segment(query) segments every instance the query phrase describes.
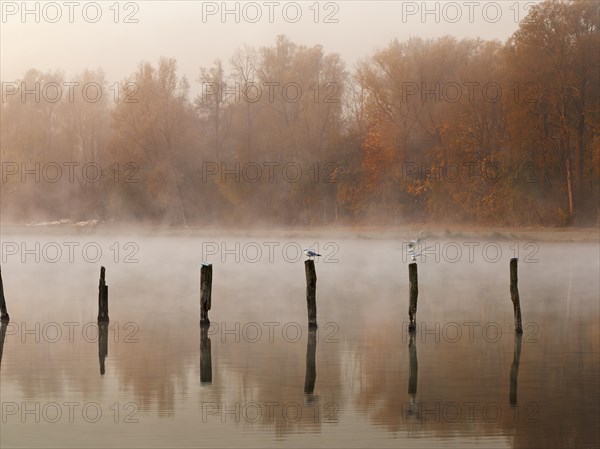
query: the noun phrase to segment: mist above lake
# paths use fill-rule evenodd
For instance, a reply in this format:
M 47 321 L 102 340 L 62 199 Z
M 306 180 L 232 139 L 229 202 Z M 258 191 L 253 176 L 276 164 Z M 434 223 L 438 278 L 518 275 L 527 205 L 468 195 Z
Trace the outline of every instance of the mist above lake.
M 11 320 L 5 331 L 1 370 L 1 391 L 3 404 L 2 445 L 40 447 L 60 432 L 62 447 L 80 447 L 94 440 L 109 448 L 129 444 L 147 447 L 323 445 L 325 440 L 339 447 L 389 446 L 458 447 L 586 447 L 597 441 L 598 387 L 599 245 L 593 234 L 576 243 L 529 238 L 511 239 L 511 234 L 450 236 L 433 232 L 423 240 L 435 250 L 419 261 L 418 330 L 411 339 L 408 333 L 408 262 L 404 236 L 393 238 L 382 234 L 321 232 L 221 233 L 214 231 L 173 231 L 160 233 L 43 231 L 14 228 L 3 231 L 3 280 Z M 316 263 L 318 327 L 313 343 L 307 327 L 303 255 L 296 256 L 296 248 L 317 247 L 322 255 Z M 211 326 L 203 336 L 199 324 L 199 272 L 202 261 L 214 264 Z M 519 252 L 519 279 L 524 335 L 516 340 L 508 284 L 508 260 Z M 104 355 L 96 325 L 99 265 L 106 266 L 110 319 Z M 67 248 L 75 242 L 71 261 L 66 252 L 53 263 L 56 248 Z M 11 243 L 18 243 L 19 254 L 6 255 Z M 75 402 L 72 423 L 68 420 L 69 402 Z M 40 426 L 35 420 L 35 402 L 39 407 Z M 63 416 L 53 423 L 58 406 Z M 97 407 L 103 418 L 93 422 Z M 94 254 L 99 247 L 103 255 L 97 261 Z M 39 263 L 33 260 L 39 243 Z M 314 372 L 309 355 L 314 353 Z

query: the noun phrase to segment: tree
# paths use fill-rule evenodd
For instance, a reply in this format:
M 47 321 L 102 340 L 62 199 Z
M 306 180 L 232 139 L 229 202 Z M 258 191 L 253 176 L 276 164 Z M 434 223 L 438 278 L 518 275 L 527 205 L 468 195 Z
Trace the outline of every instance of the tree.
M 584 169 L 585 162 L 591 160 L 591 143 L 598 130 L 598 99 L 600 70 L 598 44 L 600 24 L 600 14 L 596 3 L 583 0 L 562 1 L 545 1 L 532 7 L 529 14 L 507 45 L 507 55 L 508 65 L 518 84 L 534 83 L 537 89 L 533 101 L 521 104 L 527 111 L 525 122 L 511 123 L 515 136 L 529 132 L 520 126 L 532 127 L 539 135 L 540 152 L 545 152 L 552 148 L 556 149 L 564 167 L 564 179 L 569 222 L 573 220 L 582 206 Z
M 118 104 L 113 113 L 113 135 L 110 145 L 111 155 L 123 164 L 134 164 L 139 170 L 139 183 L 120 184 L 120 195 L 127 200 L 122 207 L 131 207 L 130 214 L 137 217 L 157 219 L 162 219 L 175 224 L 183 224 L 187 222 L 183 188 L 187 166 L 195 136 L 193 132 L 195 116 L 188 97 L 189 86 L 185 78 L 179 79 L 176 73 L 176 63 L 174 59 L 161 58 L 156 68 L 149 63 L 141 63 L 138 70 L 132 77 L 135 84 L 136 92 L 132 99 Z

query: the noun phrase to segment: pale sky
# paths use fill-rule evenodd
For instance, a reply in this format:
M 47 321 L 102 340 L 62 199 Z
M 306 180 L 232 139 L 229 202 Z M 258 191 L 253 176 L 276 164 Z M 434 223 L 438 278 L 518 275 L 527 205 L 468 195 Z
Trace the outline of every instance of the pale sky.
M 86 69 L 103 68 L 109 83 L 125 80 L 142 60 L 155 63 L 161 56 L 172 57 L 178 61 L 178 74 L 187 76 L 192 83 L 196 80 L 201 66 L 209 66 L 216 57 L 228 62 L 235 49 L 247 44 L 256 47 L 274 44 L 277 34 L 286 34 L 294 43 L 308 45 L 322 44 L 326 52 L 338 52 L 351 70 L 355 62 L 386 46 L 394 38 L 404 40 L 412 36 L 433 38 L 449 34 L 458 38 L 469 37 L 505 40 L 518 28 L 518 20 L 524 17 L 529 6 L 536 2 L 520 1 L 458 1 L 454 2 L 390 1 L 303 1 L 243 2 L 165 1 L 160 0 L 127 2 L 104 1 L 92 2 L 84 1 L 24 2 L 32 12 L 23 16 L 23 1 L 2 1 L 0 3 L 2 14 L 0 25 L 0 76 L 3 81 L 10 81 L 22 76 L 27 69 L 51 70 L 60 69 L 65 70 L 67 79 Z M 238 24 L 234 13 L 222 17 L 223 4 L 229 10 L 239 9 Z M 138 23 L 124 23 L 128 14 Z M 338 23 L 326 23 L 326 17 Z M 100 14 L 96 23 L 91 22 Z

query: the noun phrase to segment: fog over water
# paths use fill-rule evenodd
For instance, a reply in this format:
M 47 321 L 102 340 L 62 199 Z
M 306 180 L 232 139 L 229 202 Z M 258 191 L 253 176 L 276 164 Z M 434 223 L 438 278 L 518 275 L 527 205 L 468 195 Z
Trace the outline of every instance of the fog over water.
M 229 235 L 212 232 L 170 232 L 140 237 L 133 232 L 71 233 L 14 228 L 3 232 L 3 275 L 11 319 L 6 331 L 1 367 L 3 403 L 17 404 L 18 410 L 3 410 L 2 445 L 42 446 L 60 434 L 63 447 L 77 447 L 99 441 L 106 447 L 121 447 L 125 444 L 147 447 L 323 445 L 325 440 L 337 447 L 391 446 L 444 447 L 587 447 L 597 441 L 598 381 L 599 248 L 597 239 L 583 236 L 570 243 L 537 239 L 513 240 L 511 234 L 482 235 L 431 233 L 425 240 L 431 248 L 440 248 L 419 263 L 418 329 L 411 343 L 408 332 L 408 260 L 401 239 L 360 232 L 337 238 L 330 232 Z M 317 243 L 323 256 L 317 263 L 318 334 L 314 345 L 315 372 L 313 392 L 306 392 L 309 367 L 303 259 L 294 250 Z M 199 268 L 203 257 L 214 265 L 208 369 L 199 326 Z M 97 329 L 97 281 L 100 263 L 107 267 L 110 318 L 104 376 L 100 374 Z M 516 346 L 508 282 L 508 260 L 519 250 L 519 285 L 524 325 L 517 378 L 512 377 Z M 41 425 L 35 422 L 35 414 L 22 416 L 21 408 L 36 403 L 59 404 L 65 416 L 55 424 L 52 406 L 39 410 Z M 40 263 L 21 263 L 21 256 L 32 260 L 33 254 L 14 253 L 11 242 L 23 242 L 30 250 L 40 243 Z M 58 261 L 52 249 L 69 246 L 65 242 L 79 242 L 71 263 L 65 252 Z M 103 418 L 93 424 L 95 408 L 82 409 L 92 402 L 103 411 Z M 74 409 L 73 424 L 66 419 L 69 401 L 82 404 Z M 102 258 L 96 262 L 91 248 L 102 249 Z M 114 403 L 119 403 L 120 415 L 115 419 Z M 135 244 L 134 250 L 122 251 L 127 243 Z M 78 252 L 86 244 L 90 254 Z

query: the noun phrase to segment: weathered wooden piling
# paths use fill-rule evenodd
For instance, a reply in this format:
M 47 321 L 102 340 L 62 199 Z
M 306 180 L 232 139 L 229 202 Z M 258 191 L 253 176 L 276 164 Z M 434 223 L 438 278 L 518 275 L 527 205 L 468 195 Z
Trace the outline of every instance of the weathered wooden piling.
M 203 264 L 201 268 L 201 299 L 200 303 L 201 307 L 201 315 L 200 324 L 210 324 L 208 316 L 208 312 L 211 308 L 212 277 L 212 264 Z
M 304 393 L 307 395 L 313 395 L 316 378 L 316 330 L 313 326 L 313 328 L 309 329 L 307 345 L 306 362 L 306 371 L 304 389 Z
M 307 286 L 306 295 L 308 315 L 308 324 L 309 328 L 317 328 L 317 319 L 316 296 L 316 289 L 317 277 L 314 262 L 315 261 L 310 259 L 305 261 L 305 266 L 306 280 Z
M 2 277 L 1 272 L 1 267 L 0 269 L 0 321 L 3 322 L 8 322 L 10 319 L 9 315 L 7 311 L 6 303 L 4 294 Z
M 417 264 L 418 263 L 414 262 L 409 264 L 409 332 L 416 332 L 416 316 L 417 308 L 418 286 Z
M 103 375 L 105 374 L 105 360 L 108 354 L 108 322 L 98 322 L 99 332 L 99 337 L 98 341 L 99 345 L 99 354 L 100 374 Z
M 510 406 L 517 406 L 517 395 L 518 375 L 520 362 L 522 334 L 518 332 L 515 336 L 514 347 L 513 360 L 510 373 L 510 383 L 509 402 Z
M 523 333 L 522 326 L 522 320 L 521 315 L 520 300 L 518 288 L 518 258 L 511 258 L 510 263 L 510 290 L 511 298 L 513 305 L 514 312 L 515 332 L 519 334 Z
M 108 287 L 105 281 L 105 267 L 102 266 L 100 271 L 99 290 L 99 298 L 98 302 L 99 306 L 98 319 L 97 317 L 98 322 L 109 322 L 108 305 Z
M 212 368 L 211 345 L 211 340 L 208 336 L 209 325 L 204 323 L 201 326 L 200 354 L 200 378 L 201 384 L 212 384 Z

